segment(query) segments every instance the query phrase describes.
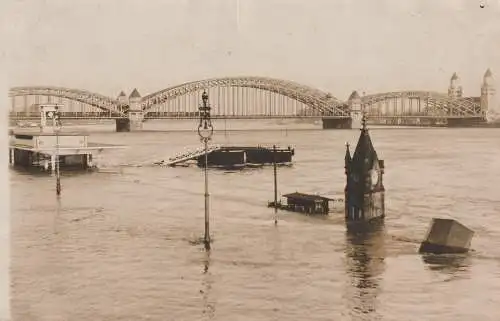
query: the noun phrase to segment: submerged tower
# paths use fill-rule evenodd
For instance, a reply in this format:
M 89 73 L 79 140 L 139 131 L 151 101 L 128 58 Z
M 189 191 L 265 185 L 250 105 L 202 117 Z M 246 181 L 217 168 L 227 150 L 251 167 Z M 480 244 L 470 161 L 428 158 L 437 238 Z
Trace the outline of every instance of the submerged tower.
M 384 160 L 379 160 L 371 140 L 366 124 L 366 117 L 363 113 L 361 133 L 352 157 L 349 148 L 349 144 L 347 144 L 345 158 L 345 172 L 346 176 L 345 197 L 345 217 L 346 223 L 357 222 L 368 222 L 374 219 L 382 219 L 385 215 L 385 189 L 383 184 L 384 164 Z

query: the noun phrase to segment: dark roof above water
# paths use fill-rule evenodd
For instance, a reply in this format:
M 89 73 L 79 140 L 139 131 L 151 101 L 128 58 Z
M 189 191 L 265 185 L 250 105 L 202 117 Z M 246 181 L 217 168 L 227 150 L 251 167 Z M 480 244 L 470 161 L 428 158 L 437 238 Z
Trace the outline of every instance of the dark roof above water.
M 291 193 L 283 195 L 283 197 L 288 198 L 299 199 L 309 201 L 320 201 L 331 200 L 333 201 L 334 199 L 321 196 L 302 193 L 298 192 L 293 192 L 295 193 Z

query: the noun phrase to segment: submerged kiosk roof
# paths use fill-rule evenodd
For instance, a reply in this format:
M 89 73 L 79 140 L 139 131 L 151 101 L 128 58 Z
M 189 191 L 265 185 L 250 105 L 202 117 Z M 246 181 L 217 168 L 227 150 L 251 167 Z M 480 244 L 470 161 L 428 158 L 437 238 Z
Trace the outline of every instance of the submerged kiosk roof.
M 314 195 L 297 192 L 293 192 L 295 193 L 291 193 L 283 195 L 283 197 L 288 198 L 300 200 L 309 201 L 335 201 L 335 199 L 317 195 Z

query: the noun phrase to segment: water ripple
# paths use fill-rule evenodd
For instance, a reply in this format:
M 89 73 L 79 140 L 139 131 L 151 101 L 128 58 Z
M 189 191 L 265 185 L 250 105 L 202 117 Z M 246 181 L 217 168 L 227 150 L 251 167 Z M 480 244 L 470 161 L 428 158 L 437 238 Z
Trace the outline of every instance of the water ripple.
M 323 218 L 279 211 L 279 225 L 274 226 L 272 209 L 265 207 L 273 195 L 273 172 L 269 167 L 230 172 L 210 170 L 212 251 L 206 253 L 199 241 L 203 233 L 203 175 L 198 167 L 168 168 L 149 165 L 154 161 L 172 156 L 186 145 L 200 144 L 193 132 L 98 133 L 92 136 L 94 141 L 127 143 L 131 148 L 104 153 L 104 172 L 85 175 L 64 175 L 62 198 L 56 201 L 54 177 L 11 171 L 12 237 L 12 306 L 16 320 L 298 320 L 494 320 L 497 314 L 500 288 L 500 203 L 496 187 L 500 177 L 500 150 L 490 148 L 498 145 L 498 131 L 480 129 L 463 132 L 457 129 L 387 130 L 372 130 L 373 142 L 386 163 L 387 215 L 385 225 L 371 233 L 361 235 L 345 233 L 342 208 Z M 297 150 L 293 167 L 280 167 L 278 171 L 279 194 L 298 191 L 331 195 L 344 193 L 344 141 L 356 142 L 359 131 L 283 131 L 246 131 L 216 132 L 213 143 L 293 145 Z M 453 217 L 474 229 L 473 251 L 466 255 L 435 257 L 416 254 L 432 216 Z

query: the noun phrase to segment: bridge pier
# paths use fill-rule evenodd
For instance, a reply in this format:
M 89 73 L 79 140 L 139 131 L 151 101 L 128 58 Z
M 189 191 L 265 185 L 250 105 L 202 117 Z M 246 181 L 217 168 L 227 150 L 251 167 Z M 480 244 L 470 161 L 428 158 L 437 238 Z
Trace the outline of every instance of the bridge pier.
M 129 116 L 128 118 L 116 119 L 116 132 L 123 132 L 140 131 L 143 129 L 144 113 L 141 111 L 138 112 L 134 111 L 129 111 Z
M 116 127 L 116 132 L 130 132 L 130 119 L 126 118 L 115 119 Z
M 143 125 L 145 113 L 142 109 L 141 102 L 141 97 L 137 89 L 134 89 L 130 95 L 128 99 L 129 106 L 127 114 L 128 118 L 116 119 L 116 132 L 122 132 L 139 131 L 143 129 Z M 121 93 L 119 97 L 120 99 L 124 100 L 125 93 Z
M 468 117 L 466 118 L 447 118 L 447 127 L 476 127 L 481 126 L 481 125 L 486 123 L 485 119 L 481 117 Z
M 322 118 L 322 125 L 323 129 L 351 129 L 352 127 L 352 118 L 331 118 L 326 117 Z

